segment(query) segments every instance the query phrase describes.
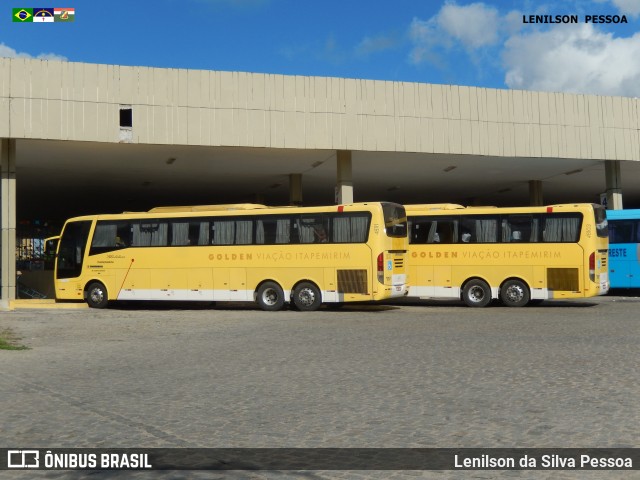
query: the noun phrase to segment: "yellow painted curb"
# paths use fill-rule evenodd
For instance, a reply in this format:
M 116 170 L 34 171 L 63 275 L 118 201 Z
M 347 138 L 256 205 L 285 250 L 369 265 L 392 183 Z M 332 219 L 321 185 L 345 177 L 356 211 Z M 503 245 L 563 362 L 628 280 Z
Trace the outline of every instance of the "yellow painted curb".
M 83 302 L 71 303 L 73 302 L 58 302 L 52 299 L 17 299 L 9 301 L 9 310 L 24 309 L 82 309 L 89 308 L 87 304 Z

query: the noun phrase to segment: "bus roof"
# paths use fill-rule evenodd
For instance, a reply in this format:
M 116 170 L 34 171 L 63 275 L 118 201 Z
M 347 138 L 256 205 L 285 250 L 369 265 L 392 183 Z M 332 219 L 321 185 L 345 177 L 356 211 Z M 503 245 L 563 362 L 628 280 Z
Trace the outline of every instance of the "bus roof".
M 407 211 L 412 210 L 445 210 L 462 209 L 466 208 L 463 206 L 458 204 L 446 203 L 440 204 L 421 204 L 405 205 L 405 208 Z
M 406 213 L 412 213 L 430 211 L 456 211 L 452 214 L 462 213 L 464 211 L 480 211 L 484 209 L 491 211 L 497 210 L 514 213 L 523 212 L 523 213 L 530 212 L 538 213 L 559 210 L 572 211 L 584 209 L 585 207 L 594 208 L 594 204 L 584 203 L 577 203 L 575 204 L 560 204 L 541 206 L 525 206 L 507 207 L 485 206 L 470 206 L 466 207 L 456 204 L 425 204 L 405 205 Z
M 142 219 L 157 218 L 165 218 L 196 217 L 210 213 L 218 212 L 222 215 L 233 215 L 234 212 L 251 215 L 252 211 L 264 213 L 281 213 L 299 210 L 308 213 L 314 213 L 352 211 L 356 209 L 363 209 L 368 210 L 390 202 L 360 202 L 349 204 L 301 207 L 295 206 L 267 206 L 259 204 L 232 204 L 162 207 L 156 207 L 144 212 L 127 211 L 120 213 L 106 213 L 80 216 L 67 219 L 67 221 L 88 221 L 96 219 L 103 220 L 115 220 L 123 218 L 138 218 Z
M 231 204 L 209 205 L 181 206 L 171 206 L 155 207 L 149 210 L 148 213 L 162 213 L 185 212 L 219 211 L 240 210 L 248 210 L 272 208 L 261 204 L 245 203 L 240 204 Z M 131 212 L 123 212 L 126 213 L 133 213 Z
M 606 213 L 608 219 L 640 219 L 640 209 L 629 209 L 625 210 L 607 210 Z

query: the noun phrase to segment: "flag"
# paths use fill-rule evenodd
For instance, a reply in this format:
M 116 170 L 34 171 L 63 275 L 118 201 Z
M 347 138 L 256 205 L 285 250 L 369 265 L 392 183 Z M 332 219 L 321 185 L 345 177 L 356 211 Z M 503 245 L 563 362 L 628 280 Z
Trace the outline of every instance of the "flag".
M 54 22 L 73 22 L 75 19 L 75 8 L 54 8 Z
M 33 22 L 54 22 L 54 9 L 50 8 L 34 7 L 33 10 Z
M 13 8 L 13 22 L 33 22 L 33 8 Z

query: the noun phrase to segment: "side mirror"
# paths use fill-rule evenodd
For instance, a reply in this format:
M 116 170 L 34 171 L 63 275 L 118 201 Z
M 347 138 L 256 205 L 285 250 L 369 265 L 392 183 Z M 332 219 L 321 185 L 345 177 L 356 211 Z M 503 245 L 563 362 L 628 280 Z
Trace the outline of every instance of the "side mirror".
M 58 244 L 60 237 L 58 236 L 54 236 L 56 237 L 51 237 L 44 239 L 44 252 L 46 256 L 51 256 L 55 257 L 57 250 Z
M 44 239 L 44 266 L 45 270 L 53 270 L 55 266 L 55 261 L 57 254 L 57 250 L 60 237 L 56 236 L 57 237 L 51 237 Z

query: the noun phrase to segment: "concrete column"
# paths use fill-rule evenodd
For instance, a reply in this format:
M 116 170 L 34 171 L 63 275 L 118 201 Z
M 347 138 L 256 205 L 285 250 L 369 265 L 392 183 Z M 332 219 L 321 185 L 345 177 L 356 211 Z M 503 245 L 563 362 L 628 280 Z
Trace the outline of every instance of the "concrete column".
M 300 206 L 303 204 L 302 189 L 302 174 L 289 174 L 289 204 L 292 206 Z
M 605 161 L 606 197 L 607 195 L 607 209 L 614 210 L 619 210 L 623 209 L 620 161 Z
M 544 206 L 543 199 L 543 195 L 542 180 L 529 180 L 529 200 L 530 206 Z
M 0 229 L 1 233 L 0 248 L 0 309 L 8 310 L 10 302 L 16 298 L 16 189 L 15 156 L 16 151 L 15 140 L 9 139 L 0 139 Z
M 352 155 L 350 151 L 337 150 L 337 179 L 335 197 L 336 204 L 348 204 L 353 203 L 353 193 L 352 170 Z

